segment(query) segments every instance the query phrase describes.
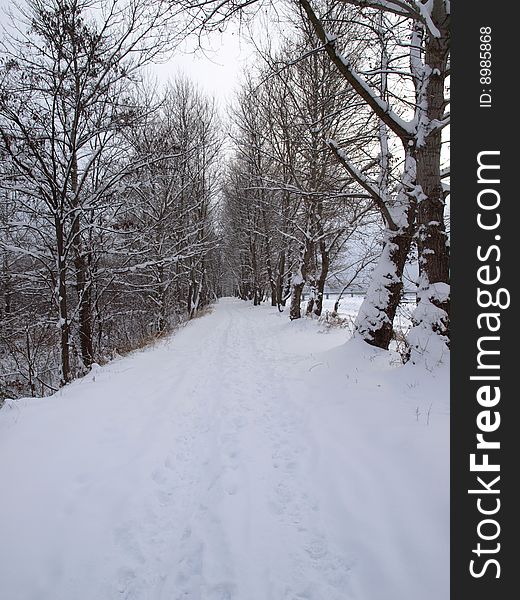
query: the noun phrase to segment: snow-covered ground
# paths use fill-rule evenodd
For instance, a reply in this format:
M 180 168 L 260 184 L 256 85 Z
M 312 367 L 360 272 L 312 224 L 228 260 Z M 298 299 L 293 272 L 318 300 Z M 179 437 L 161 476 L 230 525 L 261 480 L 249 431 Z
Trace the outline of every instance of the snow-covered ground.
M 363 295 L 352 295 L 346 294 L 340 300 L 337 313 L 339 318 L 346 320 L 343 324 L 351 333 L 354 328 L 354 323 L 360 307 L 363 301 Z M 401 303 L 398 308 L 394 322 L 394 327 L 405 335 L 407 333 L 412 324 L 411 319 L 412 313 L 415 307 L 415 295 L 409 295 L 406 297 L 406 301 Z M 327 321 L 334 309 L 334 306 L 337 298 L 337 294 L 329 294 L 329 298 L 324 298 L 323 303 L 323 307 L 322 320 Z M 307 302 L 303 301 L 301 306 L 303 311 L 305 311 Z
M 192 322 L 168 339 L 97 369 L 50 398 L 8 401 L 0 413 L 0 598 L 8 600 L 438 600 L 447 599 L 449 551 L 448 385 L 447 368 L 431 373 L 412 366 L 400 367 L 387 354 L 347 338 L 347 330 L 330 328 L 309 319 L 292 322 L 269 306 L 253 307 L 237 300 L 221 300 L 210 314 Z

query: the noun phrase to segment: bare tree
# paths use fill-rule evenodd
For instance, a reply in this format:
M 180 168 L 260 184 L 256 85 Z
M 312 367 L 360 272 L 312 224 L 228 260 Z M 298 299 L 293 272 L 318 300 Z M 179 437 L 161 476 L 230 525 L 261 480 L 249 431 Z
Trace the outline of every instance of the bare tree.
M 242 94 L 239 109 L 234 115 L 239 131 L 236 141 L 237 159 L 234 164 L 233 194 L 227 193 L 227 204 L 234 207 L 233 231 L 249 231 L 242 255 L 251 257 L 247 272 L 251 274 L 253 287 L 259 287 L 258 280 L 267 281 L 270 287 L 272 301 L 282 295 L 282 281 L 287 273 L 288 292 L 291 296 L 290 319 L 301 318 L 302 293 L 305 285 L 310 285 L 311 294 L 306 313 L 320 315 L 323 307 L 323 293 L 331 264 L 366 214 L 372 211 L 371 197 L 350 188 L 353 179 L 345 176 L 324 142 L 326 136 L 349 128 L 355 108 L 347 115 L 346 106 L 352 94 L 346 96 L 342 81 L 329 61 L 312 46 L 311 31 L 299 31 L 299 40 L 292 40 L 273 55 L 264 54 L 257 78 L 248 82 Z M 241 245 L 234 235 L 235 246 Z M 257 294 L 253 291 L 252 297 L 257 301 Z
M 4 92 L 0 106 L 0 131 L 5 149 L 17 169 L 17 177 L 10 182 L 25 197 L 27 209 L 46 223 L 46 229 L 52 237 L 46 237 L 45 244 L 54 257 L 55 264 L 50 268 L 61 339 L 61 382 L 66 383 L 72 376 L 70 351 L 72 319 L 77 314 L 81 364 L 88 368 L 93 361 L 90 251 L 87 246 L 90 216 L 114 180 L 101 182 L 98 189 L 89 188 L 90 175 L 103 151 L 132 114 L 125 104 L 124 87 L 141 67 L 163 50 L 168 40 L 157 28 L 169 20 L 168 7 L 162 1 L 151 6 L 144 2 L 121 3 L 116 1 L 78 0 L 73 2 L 28 0 L 3 45 L 3 64 Z M 74 271 L 77 308 L 72 310 L 68 273 Z
M 445 114 L 444 84 L 447 73 L 449 54 L 449 5 L 443 0 L 436 0 L 428 5 L 410 0 L 403 2 L 346 2 L 397 15 L 411 21 L 411 32 L 409 45 L 410 71 L 415 91 L 413 116 L 407 122 L 397 115 L 386 100 L 360 76 L 340 49 L 337 38 L 329 33 L 308 0 L 298 0 L 331 60 L 348 83 L 388 128 L 401 141 L 404 161 L 401 191 L 393 204 L 374 190 L 388 225 L 387 241 L 378 273 L 358 320 L 358 330 L 368 342 L 387 348 L 391 333 L 393 318 L 402 286 L 402 273 L 413 233 L 416 214 L 418 218 L 419 265 L 421 269 L 420 304 L 416 312 L 416 326 L 412 332 L 411 344 L 418 357 L 425 349 L 424 332 L 430 339 L 432 332 L 439 335 L 442 341 L 447 340 L 449 316 L 448 267 L 448 256 L 444 224 L 444 201 L 441 178 L 441 130 L 447 125 L 449 116 Z M 355 169 L 338 147 L 331 142 L 331 146 L 345 166 L 354 175 Z
M 393 320 L 402 290 L 402 273 L 413 239 L 417 242 L 421 275 L 418 295 L 420 302 L 415 315 L 416 325 L 411 334 L 412 360 L 424 353 L 425 338 L 436 337 L 440 344 L 436 344 L 440 354 L 448 340 L 449 320 L 448 254 L 444 222 L 444 197 L 442 191 L 440 165 L 442 132 L 450 120 L 446 112 L 445 83 L 449 70 L 450 9 L 448 0 L 437 0 L 427 3 L 417 0 L 343 0 L 313 4 L 308 0 L 296 0 L 292 5 L 298 6 L 302 17 L 313 29 L 324 51 L 352 90 L 401 144 L 402 172 L 400 189 L 388 190 L 379 186 L 380 180 L 365 177 L 347 152 L 332 138 L 329 145 L 352 178 L 373 198 L 386 223 L 385 246 L 368 294 L 357 321 L 357 331 L 368 343 L 387 348 L 392 336 Z M 388 74 L 384 90 L 356 69 L 351 59 L 350 39 L 344 40 L 334 30 L 337 24 L 345 21 L 362 22 L 376 33 L 374 40 L 377 47 L 385 31 L 387 39 L 397 40 L 394 47 L 407 49 L 410 64 L 404 65 L 401 51 L 377 69 Z M 194 3 L 187 0 L 183 3 L 193 20 L 193 26 L 207 30 L 223 27 L 237 13 L 242 18 L 271 3 L 251 0 L 206 1 Z M 361 9 L 354 15 L 348 11 L 338 18 L 334 11 L 349 6 Z M 414 92 L 410 99 L 408 91 L 410 85 Z

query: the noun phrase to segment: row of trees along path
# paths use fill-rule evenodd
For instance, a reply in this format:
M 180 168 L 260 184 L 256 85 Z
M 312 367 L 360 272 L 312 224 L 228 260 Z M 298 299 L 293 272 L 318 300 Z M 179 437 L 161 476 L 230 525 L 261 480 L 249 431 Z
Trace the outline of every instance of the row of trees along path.
M 355 324 L 355 334 L 376 347 L 390 347 L 407 263 L 418 263 L 417 305 L 408 339 L 410 360 L 440 360 L 449 346 L 449 253 L 445 214 L 449 168 L 442 168 L 447 140 L 450 15 L 449 0 L 292 0 L 274 5 L 266 0 L 179 2 L 132 0 L 26 0 L 17 10 L 1 42 L 0 87 L 0 292 L 1 396 L 48 394 L 116 353 L 136 347 L 168 331 L 223 294 L 234 293 L 257 304 L 269 296 L 274 307 L 288 306 L 290 319 L 321 314 L 326 283 L 345 288 L 356 282 L 368 290 Z M 255 24 L 263 13 L 280 26 L 276 35 L 259 43 L 224 124 L 213 101 L 182 76 L 161 89 L 146 76 L 146 66 L 171 54 L 180 41 L 193 32 L 200 35 L 224 28 L 234 19 Z M 304 286 L 311 288 L 310 300 L 302 307 Z

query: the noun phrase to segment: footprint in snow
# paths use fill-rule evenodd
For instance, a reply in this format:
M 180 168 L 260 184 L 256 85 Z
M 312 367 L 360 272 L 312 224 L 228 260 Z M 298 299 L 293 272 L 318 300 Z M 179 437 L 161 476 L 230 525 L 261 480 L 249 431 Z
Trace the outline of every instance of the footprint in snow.
M 208 600 L 234 600 L 236 597 L 236 587 L 233 583 L 223 582 L 211 587 L 208 591 Z
M 118 545 L 131 557 L 141 564 L 143 564 L 147 561 L 141 551 L 134 532 L 139 527 L 132 523 L 127 524 L 127 525 L 116 528 L 113 533 L 114 539 L 117 545 Z
M 305 550 L 310 557 L 314 560 L 321 559 L 327 555 L 328 551 L 327 544 L 323 536 L 319 536 L 312 539 L 304 546 Z
M 233 479 L 229 478 L 228 480 L 224 482 L 224 488 L 226 492 L 230 495 L 236 495 L 238 491 L 238 483 Z
M 170 506 L 174 498 L 174 495 L 172 491 L 167 491 L 159 489 L 156 492 L 157 499 L 160 505 L 163 506 Z
M 154 482 L 159 485 L 162 485 L 166 483 L 167 479 L 167 478 L 163 470 L 159 469 L 155 469 L 152 473 L 151 477 Z
M 136 573 L 131 567 L 122 567 L 118 569 L 117 576 L 117 590 L 120 595 L 121 600 L 131 600 L 138 597 L 138 589 L 139 587 Z

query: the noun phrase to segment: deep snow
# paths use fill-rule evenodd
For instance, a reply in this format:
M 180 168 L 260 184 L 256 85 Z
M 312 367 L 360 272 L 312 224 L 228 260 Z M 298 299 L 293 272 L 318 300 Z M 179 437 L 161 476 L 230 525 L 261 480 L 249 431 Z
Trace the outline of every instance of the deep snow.
M 167 340 L 96 369 L 50 398 L 8 401 L 0 413 L 0 598 L 7 600 L 364 600 L 441 600 L 448 597 L 449 527 L 448 367 L 430 373 L 416 366 L 399 367 L 387 354 L 352 340 L 346 343 L 346 330 L 324 329 L 312 320 L 290 321 L 274 309 L 227 299 L 219 302 L 211 314 L 193 321 Z

